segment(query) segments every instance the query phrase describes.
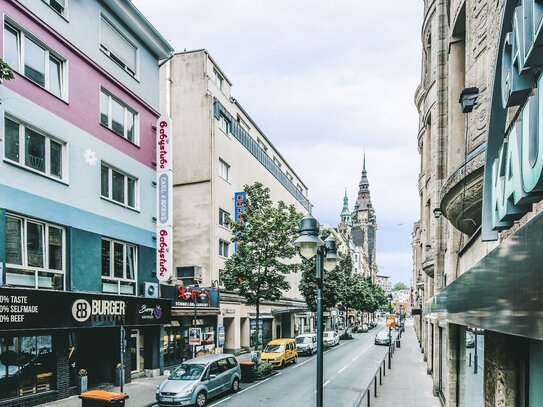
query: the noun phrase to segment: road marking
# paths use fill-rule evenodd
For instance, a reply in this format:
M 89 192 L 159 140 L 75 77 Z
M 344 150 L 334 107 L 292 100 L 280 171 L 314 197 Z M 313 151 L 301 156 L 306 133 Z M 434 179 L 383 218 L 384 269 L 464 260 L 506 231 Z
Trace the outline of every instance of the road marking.
M 329 379 L 328 381 L 327 381 L 323 384 L 323 388 L 324 387 L 331 382 L 330 381 Z
M 263 383 L 271 379 L 272 377 L 281 375 L 281 373 L 277 373 L 279 374 L 272 376 L 257 383 L 249 387 L 238 392 L 237 394 L 240 394 Z
M 358 359 L 360 356 L 361 355 L 357 355 L 353 360 L 353 361 Z
M 301 363 L 297 364 L 294 367 L 293 365 L 293 369 L 295 369 L 312 360 L 316 358 L 316 356 L 314 356 L 309 359 Z
M 337 372 L 339 374 L 345 370 L 349 365 L 345 365 L 344 367 Z
M 209 407 L 213 407 L 230 399 L 231 399 L 231 397 L 227 397 L 227 398 L 221 400 L 209 406 Z

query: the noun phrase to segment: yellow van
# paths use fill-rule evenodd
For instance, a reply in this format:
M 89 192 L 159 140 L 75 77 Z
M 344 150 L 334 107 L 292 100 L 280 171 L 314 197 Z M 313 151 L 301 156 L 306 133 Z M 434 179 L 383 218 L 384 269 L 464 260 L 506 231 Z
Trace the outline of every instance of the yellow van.
M 294 339 L 288 338 L 283 338 L 270 341 L 266 346 L 261 356 L 261 360 L 269 362 L 278 367 L 284 368 L 288 362 L 297 363 L 297 359 L 298 355 Z

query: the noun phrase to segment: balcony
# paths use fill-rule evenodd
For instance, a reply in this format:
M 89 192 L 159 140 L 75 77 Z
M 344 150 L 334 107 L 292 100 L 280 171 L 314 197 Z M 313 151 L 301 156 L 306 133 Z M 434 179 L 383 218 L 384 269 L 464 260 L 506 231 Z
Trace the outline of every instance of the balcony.
M 465 162 L 451 174 L 444 184 L 442 190 L 442 196 L 440 206 L 444 216 L 449 220 L 454 227 L 464 233 L 471 235 L 478 229 L 481 223 L 482 209 L 483 181 L 484 175 L 485 153 L 486 145 L 482 144 L 470 153 L 466 158 Z
M 416 282 L 416 287 L 418 288 L 422 288 L 425 284 L 425 280 L 422 276 L 418 276 Z
M 435 277 L 434 276 L 435 266 L 435 256 L 431 255 L 428 255 L 423 261 L 421 267 L 422 265 L 422 269 L 427 276 L 431 278 Z

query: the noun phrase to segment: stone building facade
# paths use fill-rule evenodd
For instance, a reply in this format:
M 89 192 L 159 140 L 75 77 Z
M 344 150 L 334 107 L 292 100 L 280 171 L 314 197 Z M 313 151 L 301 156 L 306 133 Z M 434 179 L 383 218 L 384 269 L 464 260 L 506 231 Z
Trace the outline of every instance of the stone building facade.
M 415 101 L 419 114 L 418 146 L 421 157 L 421 170 L 419 179 L 420 217 L 413 227 L 413 300 L 415 320 L 415 326 L 429 374 L 433 377 L 434 394 L 440 398 L 445 406 L 537 406 L 543 403 L 540 384 L 542 333 L 533 327 L 542 324 L 539 318 L 541 285 L 533 270 L 540 260 L 539 250 L 534 242 L 539 242 L 541 195 L 535 187 L 528 189 L 526 172 L 533 175 L 541 156 L 541 136 L 532 120 L 539 112 L 537 102 L 541 62 L 540 51 L 531 52 L 530 44 L 540 42 L 541 6 L 534 1 L 426 0 L 424 4 L 422 35 L 423 48 L 421 82 L 415 93 Z M 522 50 L 512 63 L 507 63 L 510 47 Z

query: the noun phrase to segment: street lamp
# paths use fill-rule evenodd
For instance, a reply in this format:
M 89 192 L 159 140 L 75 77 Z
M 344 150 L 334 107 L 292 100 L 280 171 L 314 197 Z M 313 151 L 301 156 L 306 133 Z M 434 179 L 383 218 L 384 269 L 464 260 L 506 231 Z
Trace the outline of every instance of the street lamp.
M 187 291 L 185 291 L 184 296 L 186 300 L 192 299 L 194 304 L 193 327 L 196 328 L 197 310 L 197 304 L 196 300 L 199 296 L 202 301 L 206 299 L 208 294 L 206 293 L 205 288 L 198 287 L 193 286 L 189 286 Z M 196 356 L 196 345 L 193 345 L 193 358 L 197 357 Z
M 300 248 L 300 255 L 306 259 L 310 259 L 316 256 L 317 304 L 317 379 L 316 383 L 317 399 L 317 407 L 323 407 L 323 317 L 322 296 L 323 280 L 324 276 L 323 269 L 327 271 L 331 271 L 337 266 L 339 258 L 336 253 L 336 242 L 329 236 L 324 242 L 318 237 L 319 227 L 317 220 L 310 215 L 306 215 L 300 222 L 299 232 L 299 236 L 293 244 Z

